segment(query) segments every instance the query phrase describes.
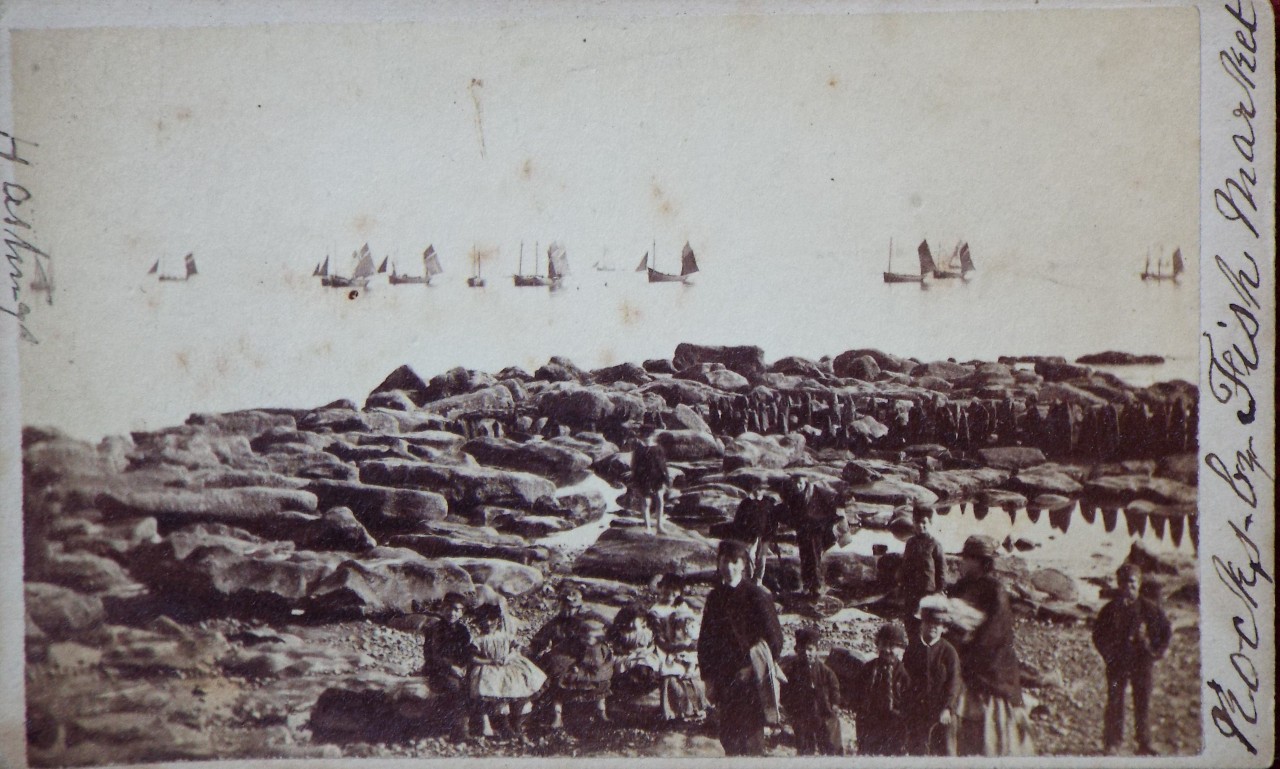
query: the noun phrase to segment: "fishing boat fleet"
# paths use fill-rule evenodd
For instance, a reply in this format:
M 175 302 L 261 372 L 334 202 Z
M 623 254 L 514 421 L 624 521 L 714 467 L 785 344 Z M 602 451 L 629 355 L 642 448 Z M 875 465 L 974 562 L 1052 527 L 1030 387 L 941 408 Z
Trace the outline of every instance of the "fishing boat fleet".
M 389 272 L 387 282 L 391 285 L 430 285 L 433 278 L 444 272 L 440 258 L 432 244 L 423 252 L 423 270 L 421 275 L 408 275 L 399 272 L 396 262 L 385 256 L 376 269 L 374 257 L 367 243 L 351 255 L 352 270 L 346 276 L 333 267 L 329 256 L 315 266 L 313 273 L 324 287 L 355 289 L 367 287 L 378 275 Z M 515 287 L 530 287 L 561 288 L 570 271 L 567 249 L 559 242 L 553 242 L 547 248 L 544 259 L 539 256 L 540 245 L 535 242 L 529 272 L 526 272 L 525 244 L 521 241 L 516 271 L 511 277 Z M 681 268 L 678 274 L 662 272 L 651 265 L 651 252 L 645 253 L 636 272 L 645 272 L 650 283 L 674 282 L 688 283 L 691 276 L 699 271 L 696 256 L 687 241 L 681 253 Z M 474 247 L 470 253 L 471 273 L 466 280 L 468 287 L 479 288 L 487 286 L 482 271 L 485 260 Z M 617 271 L 596 262 L 594 270 L 609 272 Z
M 883 282 L 888 283 L 923 283 L 929 279 L 957 279 L 968 280 L 976 269 L 972 257 L 968 243 L 964 241 L 958 242 L 951 253 L 941 267 L 935 260 L 927 241 L 922 239 L 917 249 L 919 264 L 919 273 L 900 273 L 891 271 L 894 252 L 892 239 L 890 239 L 888 265 L 883 274 Z

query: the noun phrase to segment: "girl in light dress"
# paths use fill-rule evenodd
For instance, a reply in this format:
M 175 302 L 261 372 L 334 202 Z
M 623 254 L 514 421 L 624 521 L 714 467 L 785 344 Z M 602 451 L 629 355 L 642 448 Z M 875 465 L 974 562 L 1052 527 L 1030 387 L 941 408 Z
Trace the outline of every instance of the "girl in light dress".
M 661 677 L 661 705 L 664 720 L 700 720 L 705 718 L 709 704 L 699 670 L 696 647 L 700 628 L 697 617 L 682 595 L 684 583 L 676 574 L 663 575 L 658 585 L 659 600 L 650 610 L 651 623 L 655 627 L 656 643 L 660 658 L 659 673 Z
M 543 686 L 547 678 L 544 672 L 515 649 L 515 637 L 508 627 L 505 615 L 500 606 L 491 604 L 477 607 L 474 618 L 479 634 L 472 640 L 476 651 L 468 680 L 470 695 L 484 716 L 484 735 L 491 736 L 493 732 L 489 716 L 504 716 L 504 731 L 521 739 L 524 718 L 531 710 L 530 700 Z

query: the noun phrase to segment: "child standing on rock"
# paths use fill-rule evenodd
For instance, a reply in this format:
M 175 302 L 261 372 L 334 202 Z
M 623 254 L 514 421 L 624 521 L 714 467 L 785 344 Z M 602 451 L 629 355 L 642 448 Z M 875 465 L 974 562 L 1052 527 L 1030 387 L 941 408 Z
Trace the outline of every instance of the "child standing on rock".
M 919 606 L 919 630 L 911 639 L 902 663 L 911 681 L 906 709 L 908 748 L 911 755 L 957 756 L 957 733 L 962 682 L 959 656 L 954 647 L 942 637 L 945 607 L 926 601 Z
M 487 722 L 491 715 L 505 716 L 504 732 L 523 739 L 522 728 L 524 718 L 531 709 L 530 700 L 542 687 L 547 678 L 544 672 L 515 649 L 515 638 L 505 625 L 503 612 L 499 606 L 489 604 L 479 607 L 474 615 L 479 633 L 474 640 L 475 652 L 469 678 L 470 693 L 479 706 Z M 485 728 L 486 737 L 491 733 L 491 729 Z
M 897 623 L 884 623 L 878 630 L 876 636 L 877 658 L 865 666 L 862 673 L 859 702 L 857 710 L 857 731 L 858 753 L 862 755 L 905 755 L 906 741 L 905 709 L 910 683 L 902 661 L 907 645 L 906 632 Z

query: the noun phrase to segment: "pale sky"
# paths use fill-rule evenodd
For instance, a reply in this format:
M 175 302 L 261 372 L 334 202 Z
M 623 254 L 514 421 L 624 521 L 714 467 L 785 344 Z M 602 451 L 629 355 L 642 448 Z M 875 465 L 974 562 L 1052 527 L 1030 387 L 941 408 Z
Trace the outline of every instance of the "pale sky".
M 1097 285 L 1097 300 L 1123 303 L 1144 257 L 1181 247 L 1192 267 L 1185 290 L 1194 300 L 1198 246 L 1198 23 L 1194 8 L 1118 10 L 568 19 L 337 25 L 27 30 L 12 33 L 14 128 L 41 146 L 17 178 L 31 188 L 39 245 L 53 255 L 60 294 L 53 308 L 34 303 L 30 323 L 43 342 L 22 352 L 27 421 L 48 421 L 67 408 L 99 408 L 85 398 L 145 381 L 148 349 L 171 351 L 163 329 L 139 343 L 140 327 L 159 325 L 158 300 L 141 279 L 154 260 L 198 252 L 203 299 L 224 305 L 198 327 L 213 340 L 249 339 L 312 298 L 311 269 L 328 253 L 342 263 L 362 242 L 411 266 L 430 242 L 454 272 L 473 243 L 494 252 L 490 276 L 513 273 L 519 244 L 561 240 L 580 268 L 602 257 L 629 268 L 655 240 L 669 270 L 687 238 L 707 273 L 751 279 L 817 257 L 839 272 L 878 278 L 892 236 L 904 270 L 919 238 L 947 248 L 961 237 L 979 245 L 983 275 L 1057 276 Z M 227 401 L 176 395 L 183 409 L 255 405 L 249 381 Z M 253 377 L 280 382 L 293 374 L 255 347 Z M 1035 297 L 1015 293 L 993 299 L 1015 309 Z M 1195 349 L 1195 317 L 1175 330 Z M 347 365 L 385 366 L 390 353 Z M 486 316 L 452 319 L 484 327 Z M 110 408 L 142 409 L 136 400 Z

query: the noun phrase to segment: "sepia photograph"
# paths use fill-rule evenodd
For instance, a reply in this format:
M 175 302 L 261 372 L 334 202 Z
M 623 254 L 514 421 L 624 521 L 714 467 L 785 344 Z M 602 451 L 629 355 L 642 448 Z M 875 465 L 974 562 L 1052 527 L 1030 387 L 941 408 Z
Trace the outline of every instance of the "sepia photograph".
M 896 756 L 907 764 L 1073 757 L 1089 766 L 1178 759 L 1265 765 L 1273 745 L 1274 640 L 1257 635 L 1274 614 L 1274 362 L 1256 364 L 1274 340 L 1274 138 L 1274 101 L 1274 18 L 1270 4 L 969 3 L 676 4 L 540 2 L 340 9 L 320 5 L 19 3 L 4 10 L 7 110 L 0 137 L 9 275 L 0 317 L 17 365 L 6 377 L 4 647 L 5 756 L 35 768 L 310 759 L 569 759 L 765 757 L 829 762 Z M 1205 430 L 1249 394 L 1261 435 L 1231 462 Z M 1209 106 L 1222 93 L 1225 146 L 1259 166 L 1206 173 Z M 1200 494 L 1208 481 L 1257 506 L 1243 523 L 1216 517 Z M 1250 238 L 1245 260 L 1209 240 L 1208 216 Z M 1243 604 L 1254 618 L 1254 644 L 1235 652 Z M 1208 308 L 1232 276 L 1229 311 Z

